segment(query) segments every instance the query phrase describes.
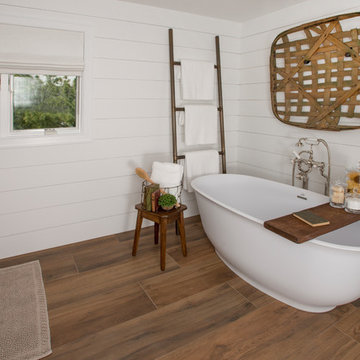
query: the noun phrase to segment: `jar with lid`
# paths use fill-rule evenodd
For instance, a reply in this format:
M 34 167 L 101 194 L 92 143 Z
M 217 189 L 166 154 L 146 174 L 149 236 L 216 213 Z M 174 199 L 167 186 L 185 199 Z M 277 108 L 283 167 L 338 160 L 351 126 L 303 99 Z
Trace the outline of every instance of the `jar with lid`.
M 345 211 L 350 212 L 348 213 L 360 214 L 360 192 L 359 192 L 356 190 L 355 189 L 352 193 L 348 193 L 346 196 L 345 205 Z
M 331 184 L 330 191 L 330 204 L 332 207 L 339 208 L 344 208 L 345 204 L 345 198 L 347 185 L 343 183 L 339 180 L 338 180 Z

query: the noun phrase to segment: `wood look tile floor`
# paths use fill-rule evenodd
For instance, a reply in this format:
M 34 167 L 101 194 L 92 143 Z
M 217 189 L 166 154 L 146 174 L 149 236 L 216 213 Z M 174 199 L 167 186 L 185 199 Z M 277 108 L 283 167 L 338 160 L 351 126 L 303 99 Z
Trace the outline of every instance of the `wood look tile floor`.
M 171 360 L 189 359 L 200 360 L 260 360 L 264 359 L 275 360 L 351 360 L 360 359 L 360 300 L 339 307 L 328 313 L 316 314 L 299 311 L 272 298 L 252 287 L 229 270 L 217 257 L 202 228 L 199 217 L 185 219 L 188 250 L 188 257 L 182 256 L 179 240 L 172 225 L 168 229 L 167 260 L 166 271 L 162 272 L 159 265 L 160 258 L 158 245 L 154 245 L 152 228 L 142 229 L 137 257 L 131 257 L 133 231 L 7 259 L 0 260 L 0 268 L 38 259 L 41 264 L 47 297 L 53 354 L 46 359 L 80 360 L 84 359 Z

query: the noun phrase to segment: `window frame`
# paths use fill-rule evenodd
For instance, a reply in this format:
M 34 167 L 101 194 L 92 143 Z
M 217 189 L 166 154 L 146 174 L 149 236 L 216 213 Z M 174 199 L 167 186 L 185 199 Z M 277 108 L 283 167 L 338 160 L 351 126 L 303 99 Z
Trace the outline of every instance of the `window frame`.
M 84 33 L 83 44 L 84 67 L 80 70 L 66 70 L 60 64 L 59 68 L 43 69 L 40 67 L 30 70 L 22 67 L 0 70 L 0 101 L 0 149 L 4 148 L 36 146 L 90 142 L 92 141 L 92 128 L 94 109 L 94 103 L 92 97 L 92 78 L 93 64 L 91 60 L 93 56 L 93 47 L 94 31 L 91 25 L 64 23 L 62 20 L 47 22 L 40 18 L 39 21 L 18 21 L 14 22 L 7 20 L 2 22 L 17 25 L 41 27 L 68 31 L 78 31 Z M 45 134 L 45 130 L 21 130 L 11 132 L 10 125 L 10 108 L 6 105 L 9 104 L 8 82 L 4 83 L 4 74 L 8 73 L 19 74 L 31 73 L 57 75 L 75 75 L 79 77 L 78 95 L 78 126 L 75 132 L 73 128 L 63 128 L 55 134 L 50 132 Z M 0 14 L 0 21 L 3 19 Z
M 74 127 L 48 128 L 30 129 L 14 130 L 14 113 L 13 109 L 14 93 L 14 77 L 15 73 L 3 74 L 7 80 L 8 88 L 9 98 L 8 102 L 9 112 L 10 117 L 9 118 L 10 124 L 9 133 L 5 136 L 43 136 L 67 134 L 73 134 L 80 133 L 80 123 L 81 115 L 80 111 L 81 107 L 81 81 L 82 77 L 78 74 L 45 74 L 32 72 L 32 73 L 28 75 L 43 75 L 66 76 L 76 76 L 76 126 Z M 2 95 L 0 92 L 0 96 Z

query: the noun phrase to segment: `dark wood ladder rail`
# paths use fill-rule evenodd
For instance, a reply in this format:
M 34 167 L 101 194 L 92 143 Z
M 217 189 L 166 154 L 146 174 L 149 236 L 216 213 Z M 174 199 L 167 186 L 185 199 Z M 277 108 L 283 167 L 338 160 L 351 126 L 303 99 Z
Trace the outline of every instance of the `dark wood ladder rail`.
M 176 99 L 175 90 L 175 75 L 174 66 L 181 66 L 181 61 L 174 61 L 174 50 L 173 33 L 173 29 L 169 29 L 169 57 L 170 71 L 171 105 L 172 133 L 173 157 L 173 162 L 176 163 L 179 159 L 183 159 L 186 157 L 183 155 L 179 155 L 177 147 L 177 137 L 176 114 L 177 111 L 183 111 L 186 110 L 182 107 L 177 107 L 175 99 Z M 218 99 L 218 107 L 220 127 L 220 132 L 221 150 L 219 151 L 222 161 L 222 172 L 226 174 L 226 157 L 225 146 L 224 113 L 223 107 L 222 86 L 221 70 L 220 51 L 220 45 L 219 36 L 215 36 L 216 58 L 216 65 L 213 65 L 217 71 Z

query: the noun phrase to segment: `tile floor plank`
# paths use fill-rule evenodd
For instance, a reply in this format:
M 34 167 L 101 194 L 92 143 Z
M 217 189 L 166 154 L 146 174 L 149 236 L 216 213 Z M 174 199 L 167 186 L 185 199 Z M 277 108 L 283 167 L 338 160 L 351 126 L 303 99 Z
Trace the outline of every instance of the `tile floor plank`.
M 68 303 L 49 311 L 49 320 L 51 328 L 51 342 L 53 347 L 57 347 L 64 344 L 78 339 L 83 336 L 105 329 L 155 310 L 156 308 L 138 284 L 135 283 L 96 294 L 75 302 Z
M 201 262 L 197 262 L 182 268 L 141 281 L 142 287 L 158 307 L 161 307 L 197 293 L 234 278 L 235 274 L 224 265 L 214 253 L 212 253 L 206 257 L 203 257 Z
M 298 353 L 294 356 L 294 360 L 299 360 L 304 359 L 307 357 L 313 360 L 342 360 L 349 359 L 355 360 L 356 358 L 360 359 L 360 344 L 346 336 L 334 327 L 332 327 L 317 335 L 311 340 L 302 344 L 302 346 L 298 348 Z
M 226 360 L 239 359 L 243 360 L 248 359 L 256 360 L 265 359 L 269 360 L 274 359 L 278 360 L 283 359 L 295 359 L 297 349 L 303 345 L 305 339 L 312 339 L 314 335 L 326 329 L 334 323 L 334 318 L 326 314 L 319 315 L 300 311 L 283 304 L 275 300 L 275 301 L 252 312 L 232 323 L 214 331 L 162 357 L 161 360 L 176 360 L 219 359 Z M 303 359 L 312 359 L 308 353 Z
M 260 307 L 265 305 L 274 301 L 275 299 L 268 295 L 255 288 L 239 277 L 237 277 L 227 282 L 229 283 L 228 284 L 238 291 L 257 307 Z
M 167 252 L 179 265 L 183 266 L 188 264 L 195 263 L 201 261 L 201 257 L 206 257 L 215 251 L 212 245 L 205 236 L 199 239 L 199 240 L 187 242 L 188 254 L 186 257 L 184 257 L 178 246 L 167 247 Z
M 54 349 L 53 359 L 69 359 L 69 355 L 76 359 L 106 359 L 149 360 L 154 359 L 184 344 L 197 337 L 238 319 L 256 308 L 226 283 L 210 289 L 119 325 L 115 326 L 81 339 L 65 346 Z
M 85 298 L 98 294 L 110 291 L 115 288 L 120 288 L 130 283 L 132 283 L 157 275 L 161 273 L 158 256 L 154 256 L 155 254 L 149 253 L 135 258 L 131 257 L 128 261 L 118 264 L 91 270 L 86 272 L 80 273 L 76 276 L 69 277 L 51 282 L 45 287 L 48 301 L 48 309 L 50 310 L 71 303 L 81 301 Z M 169 257 L 167 261 L 166 273 L 178 268 L 178 265 Z
M 185 219 L 188 257 L 182 256 L 179 238 L 175 233 L 174 226 L 168 226 L 167 257 L 166 271 L 161 273 L 159 261 L 159 246 L 153 243 L 153 226 L 142 229 L 137 257 L 131 256 L 134 231 L 99 238 L 0 260 L 0 268 L 40 259 L 48 304 L 53 353 L 46 359 L 129 360 L 179 360 L 183 359 L 208 360 L 360 360 L 360 299 L 341 306 L 325 314 L 313 314 L 299 311 L 276 300 L 261 292 L 234 275 L 217 257 L 203 230 L 199 216 Z
M 358 342 L 360 342 L 360 308 L 356 308 L 356 310 L 349 314 L 341 318 L 337 324 L 336 323 L 336 328 L 337 328 Z

